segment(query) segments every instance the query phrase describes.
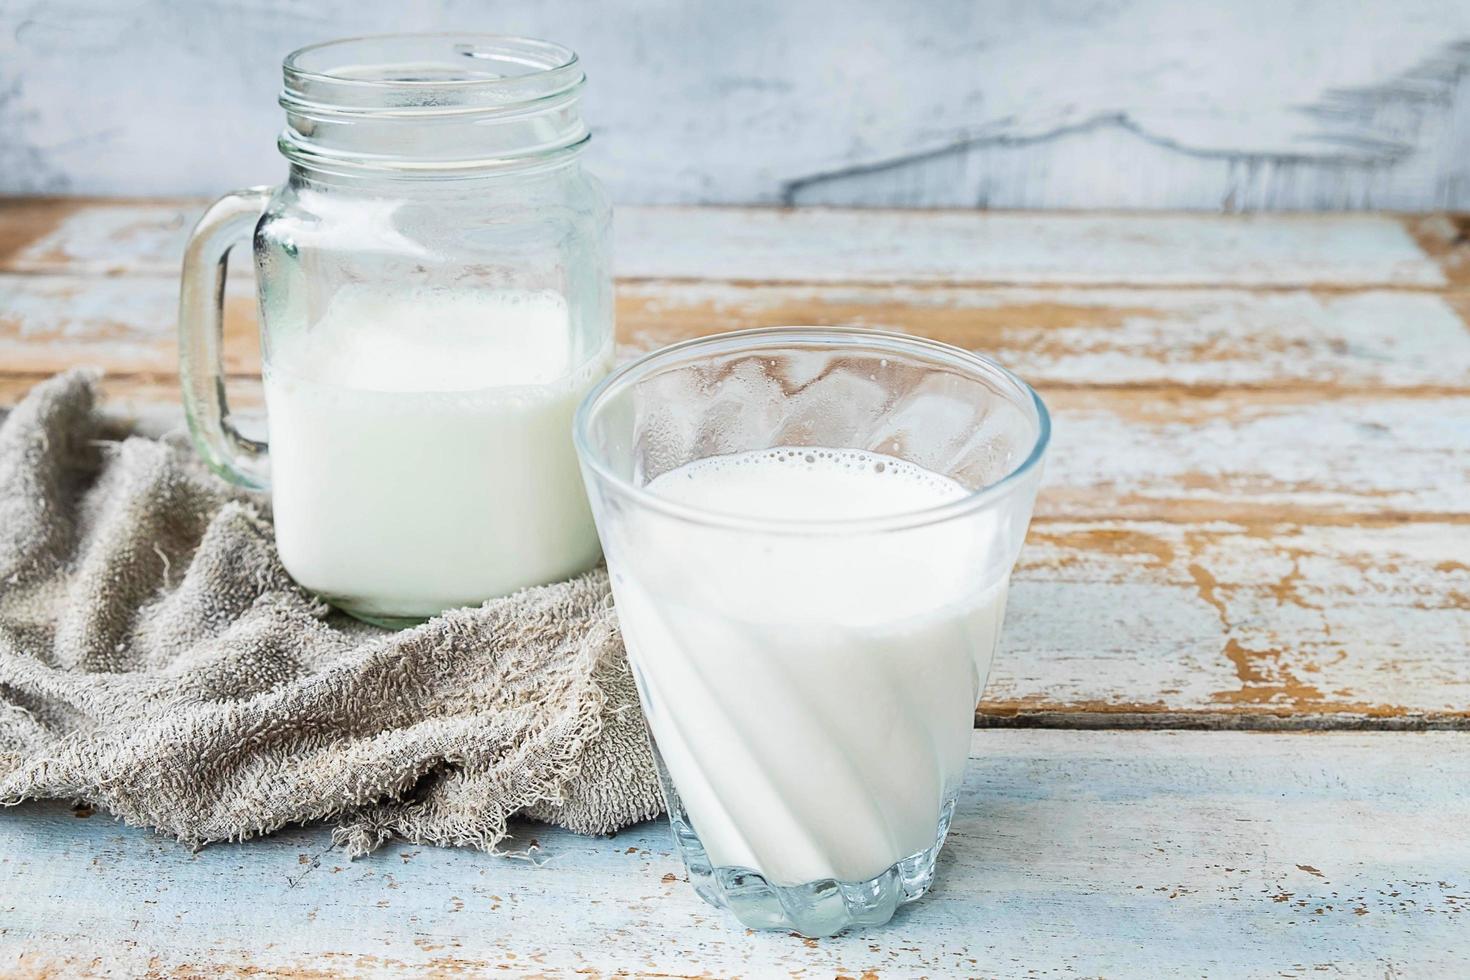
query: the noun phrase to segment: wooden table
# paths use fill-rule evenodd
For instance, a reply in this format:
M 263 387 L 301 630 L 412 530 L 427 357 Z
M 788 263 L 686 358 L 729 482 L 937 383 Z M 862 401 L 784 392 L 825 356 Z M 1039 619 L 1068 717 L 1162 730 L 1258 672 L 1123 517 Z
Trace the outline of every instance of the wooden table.
M 352 864 L 330 850 L 322 827 L 192 854 L 170 841 L 49 803 L 0 812 L 0 973 L 241 974 L 512 973 L 726 975 L 1416 975 L 1470 971 L 1470 668 L 1470 223 L 1448 216 L 1250 216 L 625 208 L 619 213 L 619 339 L 628 354 L 696 334 L 762 324 L 847 322 L 910 331 L 992 353 L 1037 386 L 1054 412 L 1055 438 L 1035 521 L 1013 583 L 1005 642 L 977 717 L 972 766 L 935 892 L 882 929 L 820 941 L 741 931 L 691 894 L 659 824 L 601 840 L 525 827 L 530 861 L 399 845 Z M 161 425 L 178 420 L 173 314 L 180 249 L 198 202 L 31 201 L 0 204 L 0 402 L 11 403 L 36 379 L 78 362 L 104 365 L 109 407 Z M 227 361 L 239 402 L 259 403 L 251 282 L 237 273 L 229 288 Z

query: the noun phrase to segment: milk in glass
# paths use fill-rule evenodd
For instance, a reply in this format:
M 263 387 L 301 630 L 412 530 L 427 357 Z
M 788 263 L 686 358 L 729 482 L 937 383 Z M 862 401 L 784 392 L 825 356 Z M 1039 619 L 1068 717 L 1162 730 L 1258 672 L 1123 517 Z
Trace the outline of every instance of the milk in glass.
M 600 549 L 577 470 L 570 434 L 572 415 L 583 394 L 608 370 L 609 351 L 578 359 L 565 299 L 548 291 L 468 289 L 408 289 L 353 285 L 338 290 L 324 312 L 309 328 L 272 334 L 266 360 L 265 387 L 270 433 L 272 496 L 278 548 L 286 569 L 303 586 L 370 618 L 419 618 L 574 574 L 595 564 Z
M 959 501 L 971 492 L 944 476 L 889 456 L 857 450 L 783 447 L 701 459 L 657 476 L 644 489 L 671 504 L 780 524 L 781 532 L 702 527 L 649 507 L 629 518 L 613 568 L 618 613 L 655 742 L 694 829 L 715 867 L 754 869 L 775 885 L 823 881 L 862 882 L 935 845 L 942 814 L 955 797 L 968 756 L 973 714 L 1000 632 L 1008 578 L 981 581 L 984 556 L 997 540 L 994 514 L 971 514 L 898 533 L 805 533 L 817 522 L 908 513 Z

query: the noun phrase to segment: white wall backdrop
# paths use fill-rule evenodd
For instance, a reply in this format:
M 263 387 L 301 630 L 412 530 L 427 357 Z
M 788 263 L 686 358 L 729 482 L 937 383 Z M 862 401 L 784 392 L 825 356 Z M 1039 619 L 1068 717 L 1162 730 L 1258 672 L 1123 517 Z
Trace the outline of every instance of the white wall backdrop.
M 1006 208 L 1470 208 L 1470 0 L 1066 0 L 914 0 L 601 0 L 0 0 L 0 193 L 203 194 L 279 179 L 285 169 L 274 148 L 280 56 L 302 44 L 357 33 L 454 28 L 538 35 L 566 42 L 581 52 L 590 78 L 587 112 L 595 130 L 592 163 L 621 202 L 805 203 Z

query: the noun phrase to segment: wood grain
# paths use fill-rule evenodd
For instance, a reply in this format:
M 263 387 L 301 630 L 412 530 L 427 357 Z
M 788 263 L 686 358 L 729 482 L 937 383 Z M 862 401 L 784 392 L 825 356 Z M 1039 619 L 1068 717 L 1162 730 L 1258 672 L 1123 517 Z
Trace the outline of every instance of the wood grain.
M 1355 390 L 1470 390 L 1470 336 L 1452 295 L 1412 291 L 1317 292 L 1196 289 L 958 288 L 897 286 L 751 286 L 659 280 L 623 282 L 618 291 L 619 336 L 624 354 L 643 352 L 688 337 L 754 326 L 847 323 L 913 333 L 988 353 L 1039 386 L 1313 388 L 1329 394 Z M 47 374 L 85 360 L 116 373 L 173 373 L 177 366 L 176 331 L 177 283 L 164 277 L 0 274 L 0 363 L 9 372 Z M 231 275 L 226 297 L 226 368 L 241 374 L 260 370 L 253 280 L 247 275 Z
M 129 276 L 28 275 L 0 274 L 0 363 L 8 374 L 48 375 L 81 364 L 95 365 L 117 375 L 176 375 L 178 370 L 177 322 L 178 288 L 174 280 Z M 225 366 L 231 373 L 258 374 L 260 370 L 259 339 L 253 281 L 249 276 L 232 276 L 227 280 Z
M 1399 217 L 1371 214 L 1301 214 L 1226 216 L 1202 214 L 1070 213 L 1030 214 L 995 212 L 742 208 L 624 207 L 617 210 L 617 269 L 621 278 L 785 282 L 1231 286 L 1351 288 L 1444 286 L 1447 280 L 1440 261 L 1424 251 Z M 184 238 L 206 202 L 0 198 L 0 271 L 108 275 L 141 274 L 177 277 Z M 1462 241 L 1448 250 L 1457 257 L 1467 249 Z
M 1470 726 L 1470 521 L 1463 504 L 1470 485 L 1470 426 L 1435 423 L 1417 400 L 1277 407 L 1275 414 L 1222 423 L 1218 399 L 1205 399 L 1190 427 L 1189 410 L 1151 404 L 1144 415 L 1100 415 L 1088 392 L 1065 394 L 1056 407 L 1057 449 L 1014 580 L 1004 638 L 979 713 L 980 724 L 1136 727 L 1399 728 Z M 183 428 L 171 380 L 110 382 L 105 407 L 153 434 Z M 255 379 L 232 378 L 233 403 L 258 421 L 261 388 Z M 1312 454 L 1281 450 L 1279 433 L 1314 427 L 1325 431 Z M 1382 457 L 1364 457 L 1350 437 L 1361 426 L 1374 426 Z M 1403 404 L 1431 421 L 1423 426 L 1383 412 Z M 1208 480 L 1198 476 L 1201 457 L 1214 467 Z M 1470 399 L 1460 399 L 1453 410 L 1470 414 Z
M 1442 270 L 1415 243 L 1398 219 L 1381 215 L 1217 215 L 1113 213 L 1031 213 L 823 209 L 697 209 L 646 207 L 619 211 L 619 241 L 632 245 L 620 253 L 619 274 L 635 278 L 718 279 L 763 282 L 930 282 L 950 284 L 1006 284 L 1326 286 L 1438 286 L 1446 283 Z
M 19 197 L 0 200 L 0 270 L 34 273 L 67 272 L 104 275 L 179 273 L 187 234 L 203 210 L 206 201 L 138 201 Z
M 1053 416 L 1053 439 L 1036 513 L 1038 520 L 1134 520 L 1185 523 L 1232 522 L 1252 527 L 1276 525 L 1376 526 L 1418 520 L 1470 527 L 1470 423 L 1470 394 L 1408 398 L 1356 395 L 1325 400 L 1311 393 L 1186 395 L 1141 391 L 1104 392 L 1042 389 Z M 103 379 L 104 407 L 119 415 L 146 420 L 152 430 L 183 424 L 176 379 L 164 371 Z M 249 374 L 232 377 L 227 385 L 232 407 L 248 418 L 261 414 L 259 378 Z M 37 379 L 37 375 L 0 375 L 0 402 L 15 402 Z M 1302 433 L 1311 433 L 1308 446 L 1299 442 Z
M 661 824 L 645 824 L 609 839 L 581 838 L 540 826 L 522 830 L 517 847 L 534 847 L 521 861 L 467 851 L 391 844 L 355 864 L 329 849 L 324 829 L 290 830 L 250 844 L 212 846 L 199 853 L 97 816 L 79 820 L 60 805 L 26 805 L 0 819 L 0 973 L 21 978 L 121 974 L 157 976 L 335 976 L 529 974 L 548 976 L 981 976 L 1002 975 L 1415 976 L 1460 974 L 1470 962 L 1470 803 L 1470 733 L 1335 734 L 976 732 L 969 772 L 934 890 L 886 927 L 820 941 L 743 931 L 693 895 Z
M 1427 218 L 1270 218 L 923 215 L 635 209 L 623 257 L 649 275 L 619 283 L 619 348 L 625 357 L 678 339 L 738 327 L 786 323 L 857 323 L 918 333 L 991 353 L 1038 385 L 1054 413 L 1054 441 L 1032 535 L 1017 572 L 1005 642 L 978 718 L 983 725 L 1234 727 L 1457 727 L 1470 724 L 1470 345 L 1462 289 L 1465 245 L 1456 225 Z M 13 402 L 34 379 L 81 362 L 107 367 L 107 406 L 156 433 L 178 425 L 174 328 L 175 260 L 194 202 L 11 202 L 0 206 L 0 353 L 0 402 Z M 260 413 L 254 297 L 248 270 L 229 281 L 226 354 L 233 405 L 250 420 Z M 846 220 L 870 233 L 854 249 L 853 282 L 760 283 L 756 263 L 782 254 L 783 278 L 826 277 L 822 241 Z M 995 234 L 985 253 L 1054 283 L 1044 287 L 923 284 L 929 273 L 961 274 L 979 260 L 954 244 Z M 1082 229 L 1113 251 L 1131 286 L 1079 286 L 1071 252 L 1037 246 Z M 753 281 L 679 278 L 694 267 L 673 243 L 698 241 L 712 268 Z M 1216 278 L 1227 285 L 1161 286 L 1160 267 L 1192 280 Z M 1311 285 L 1250 285 L 1274 261 L 1281 280 Z M 1194 236 L 1194 252 L 1176 253 L 1169 235 Z
M 1321 525 L 1042 520 L 1034 524 L 1015 575 L 1002 646 L 981 706 L 981 723 L 1290 728 L 1464 726 L 1470 717 L 1470 525 L 1423 523 Z
M 529 861 L 395 844 L 357 864 L 339 860 L 319 828 L 199 853 L 56 805 L 26 805 L 0 816 L 0 975 L 473 975 L 493 971 L 547 975 L 1117 975 L 1460 975 L 1470 968 L 1470 852 L 1461 829 L 1470 818 L 1470 732 L 1248 733 L 1221 729 L 1470 729 L 1470 245 L 1455 220 L 976 215 L 649 210 L 625 213 L 618 311 L 622 355 L 737 325 L 853 322 L 910 331 L 993 353 L 1039 386 L 1054 412 L 1054 444 L 1034 524 L 1014 577 L 1005 635 L 977 720 L 972 769 L 935 892 L 880 931 L 819 942 L 737 931 L 687 889 L 662 827 L 648 824 L 606 841 L 528 827 Z M 13 404 L 39 376 L 86 361 L 107 367 L 105 408 L 155 433 L 180 425 L 173 328 L 177 255 L 196 202 L 0 202 L 0 405 Z M 252 283 L 232 275 L 227 304 L 226 364 L 233 406 L 258 423 L 261 403 Z M 1214 729 L 1208 732 L 1119 732 L 1126 727 Z
M 1311 386 L 1325 389 L 1463 387 L 1470 383 L 1470 335 L 1452 298 L 1435 292 L 1141 288 L 977 288 L 846 285 L 750 285 L 653 281 L 624 283 L 619 292 L 619 330 L 630 347 L 648 350 L 677 339 L 738 328 L 788 324 L 853 324 L 915 333 L 991 354 L 1038 386 Z
M 987 351 L 1037 384 L 1055 415 L 1054 441 L 1039 513 L 1048 517 L 1333 521 L 1352 515 L 1451 515 L 1464 510 L 1470 490 L 1470 332 L 1440 296 L 1390 292 L 1330 296 L 1175 290 L 1064 293 L 1005 290 L 943 295 L 881 291 L 755 289 L 660 282 L 624 285 L 618 306 L 624 357 L 712 329 L 786 322 L 855 322 L 900 329 Z M 24 276 L 0 274 L 0 361 L 8 374 L 36 378 L 79 364 L 96 364 L 120 376 L 111 388 L 125 404 L 154 399 L 163 408 L 178 403 L 165 381 L 176 372 L 173 282 L 145 277 Z M 248 378 L 260 370 L 254 303 L 246 282 L 227 297 L 225 370 Z
M 1201 397 L 1171 392 L 1043 391 L 1053 409 L 1055 426 L 1043 498 L 1037 502 L 1041 516 L 1121 517 L 1206 522 L 1214 520 L 1343 524 L 1420 519 L 1456 522 L 1470 517 L 1470 395 L 1408 397 L 1377 395 L 1322 396 L 1313 392 L 1231 393 Z

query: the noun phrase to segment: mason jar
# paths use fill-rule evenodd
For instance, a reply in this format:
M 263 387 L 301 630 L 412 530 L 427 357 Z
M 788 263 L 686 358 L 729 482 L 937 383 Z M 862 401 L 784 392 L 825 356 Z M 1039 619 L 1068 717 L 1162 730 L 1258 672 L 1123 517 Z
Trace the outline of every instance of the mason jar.
M 571 423 L 576 405 L 610 367 L 613 333 L 609 200 L 580 162 L 590 136 L 578 106 L 585 77 L 574 53 L 561 45 L 518 37 L 445 34 L 372 37 L 329 42 L 295 51 L 283 63 L 286 125 L 278 144 L 290 167 L 285 184 L 230 193 L 209 207 L 190 237 L 183 266 L 180 312 L 182 390 L 193 441 L 212 469 L 237 484 L 270 491 L 278 549 L 285 567 L 301 585 L 357 617 L 392 626 L 570 576 L 596 564 L 600 551 L 572 449 Z M 225 254 L 253 231 L 269 445 L 244 436 L 231 422 L 220 358 Z

